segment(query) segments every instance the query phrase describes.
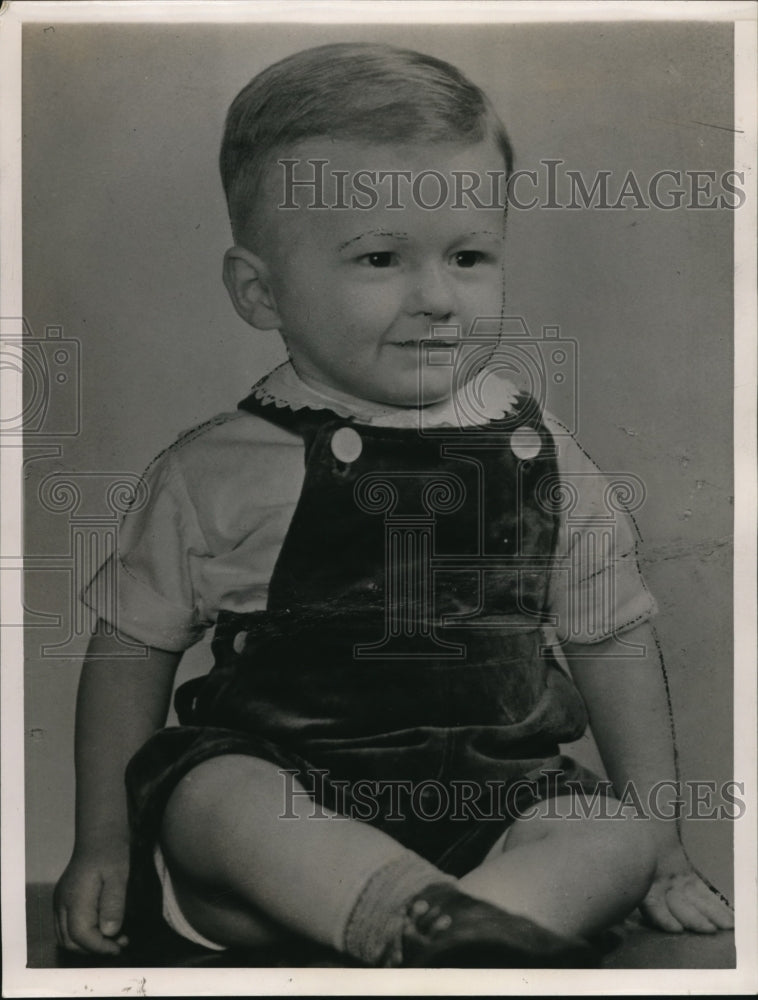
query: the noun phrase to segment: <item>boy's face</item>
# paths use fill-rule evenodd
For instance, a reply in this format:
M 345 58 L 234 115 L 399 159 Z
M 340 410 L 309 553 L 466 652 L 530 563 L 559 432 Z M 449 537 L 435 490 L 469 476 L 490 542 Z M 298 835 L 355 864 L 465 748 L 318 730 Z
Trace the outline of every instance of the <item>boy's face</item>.
M 504 250 L 503 159 L 493 142 L 464 146 L 458 144 L 400 148 L 323 139 L 302 143 L 287 157 L 301 161 L 294 169 L 294 179 L 312 179 L 315 169 L 308 160 L 326 160 L 322 201 L 329 208 L 316 208 L 313 187 L 293 186 L 285 192 L 285 169 L 278 163 L 269 175 L 269 205 L 280 205 L 286 198 L 298 208 L 266 208 L 259 253 L 267 264 L 282 335 L 299 374 L 306 382 L 377 402 L 405 406 L 428 404 L 450 398 L 466 358 L 476 346 L 461 344 L 476 318 L 502 315 Z M 455 328 L 435 338 L 447 352 L 451 364 L 428 364 L 420 342 L 441 326 Z M 481 177 L 477 205 L 459 190 L 472 186 L 471 173 Z M 375 183 L 363 171 L 399 172 Z M 331 207 L 341 202 L 349 206 L 355 194 L 361 204 L 378 203 L 369 208 Z M 494 188 L 488 170 L 500 175 L 500 193 Z M 335 177 L 343 178 L 344 194 L 337 193 Z M 429 174 L 419 182 L 421 173 L 435 170 L 442 178 Z

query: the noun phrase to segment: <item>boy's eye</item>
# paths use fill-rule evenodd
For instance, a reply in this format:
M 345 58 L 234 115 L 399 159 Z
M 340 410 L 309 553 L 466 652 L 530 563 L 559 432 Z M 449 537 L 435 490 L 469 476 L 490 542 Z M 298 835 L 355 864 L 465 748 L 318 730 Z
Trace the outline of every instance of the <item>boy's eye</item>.
M 485 255 L 481 251 L 469 250 L 457 252 L 454 256 L 455 263 L 458 267 L 465 268 L 471 268 L 482 261 Z
M 367 254 L 361 257 L 361 262 L 370 267 L 377 268 L 385 268 L 393 266 L 396 262 L 396 254 L 390 251 L 384 251 Z

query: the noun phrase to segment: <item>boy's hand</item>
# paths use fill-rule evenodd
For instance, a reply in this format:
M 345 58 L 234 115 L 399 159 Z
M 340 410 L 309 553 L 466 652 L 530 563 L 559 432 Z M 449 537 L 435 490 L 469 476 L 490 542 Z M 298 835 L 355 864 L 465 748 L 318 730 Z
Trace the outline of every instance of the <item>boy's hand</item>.
M 702 933 L 714 933 L 722 929 L 734 928 L 734 917 L 732 909 L 712 890 L 708 887 L 694 870 L 679 844 L 661 857 L 653 884 L 640 908 L 643 918 L 649 923 L 661 930 L 676 933 L 691 931 Z
M 118 955 L 128 942 L 126 936 L 120 933 L 123 918 L 128 872 L 128 846 L 111 846 L 99 852 L 75 851 L 54 892 L 54 908 L 57 942 L 65 948 L 77 952 L 91 952 L 104 955 Z

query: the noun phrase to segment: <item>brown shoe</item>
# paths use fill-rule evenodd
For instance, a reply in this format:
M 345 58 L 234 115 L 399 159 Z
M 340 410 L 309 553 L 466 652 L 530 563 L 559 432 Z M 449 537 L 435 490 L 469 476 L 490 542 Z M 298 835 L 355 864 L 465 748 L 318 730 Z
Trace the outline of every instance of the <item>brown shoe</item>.
M 465 894 L 449 883 L 439 883 L 431 886 L 412 898 L 407 907 L 402 931 L 399 939 L 385 955 L 384 967 L 543 968 L 592 967 L 597 965 L 599 957 L 583 940 L 563 938 L 525 918 Z

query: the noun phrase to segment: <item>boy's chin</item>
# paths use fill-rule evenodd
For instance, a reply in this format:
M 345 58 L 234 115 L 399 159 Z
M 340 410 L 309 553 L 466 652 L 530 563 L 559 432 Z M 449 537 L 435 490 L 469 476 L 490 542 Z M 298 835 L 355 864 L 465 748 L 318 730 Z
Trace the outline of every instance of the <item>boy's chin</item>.
M 453 397 L 453 382 L 449 379 L 429 380 L 415 381 L 411 384 L 403 385 L 400 380 L 391 386 L 386 386 L 380 394 L 382 398 L 375 401 L 389 405 L 410 408 L 427 407 L 446 403 Z
M 423 391 L 418 390 L 405 392 L 399 389 L 382 394 L 383 398 L 376 401 L 386 405 L 407 408 L 425 408 L 436 405 L 441 405 L 449 401 L 453 395 L 449 387 L 444 391 L 437 391 L 430 389 Z

